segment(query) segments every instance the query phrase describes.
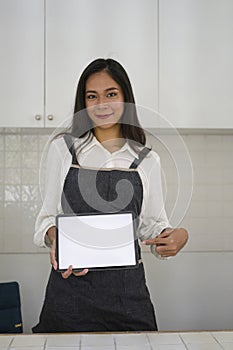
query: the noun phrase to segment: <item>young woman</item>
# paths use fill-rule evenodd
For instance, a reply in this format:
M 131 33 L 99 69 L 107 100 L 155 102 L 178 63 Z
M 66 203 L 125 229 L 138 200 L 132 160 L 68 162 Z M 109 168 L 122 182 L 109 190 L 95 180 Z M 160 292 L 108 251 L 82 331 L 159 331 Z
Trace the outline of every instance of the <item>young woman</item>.
M 155 315 L 146 284 L 139 244 L 136 242 L 137 267 L 132 269 L 123 269 L 95 271 L 85 269 L 80 272 L 73 271 L 71 266 L 63 273 L 57 272 L 57 262 L 55 256 L 55 217 L 60 213 L 117 212 L 132 211 L 137 225 L 138 238 L 145 244 L 151 245 L 152 252 L 158 256 L 167 257 L 176 255 L 185 244 L 188 237 L 187 231 L 181 228 L 171 229 L 164 209 L 160 170 L 159 156 L 146 146 L 146 138 L 138 120 L 132 88 L 126 72 L 119 63 L 111 59 L 97 59 L 88 65 L 81 76 L 78 84 L 71 132 L 57 137 L 51 142 L 47 163 L 45 197 L 43 206 L 37 218 L 34 242 L 39 246 L 50 246 L 50 256 L 52 268 L 46 291 L 45 299 L 38 325 L 33 328 L 33 332 L 49 332 L 148 331 L 157 330 Z M 117 183 L 125 179 L 133 191 L 128 195 L 117 191 Z M 89 183 L 94 173 L 96 191 L 90 190 L 93 185 Z M 82 186 L 77 179 L 82 175 Z

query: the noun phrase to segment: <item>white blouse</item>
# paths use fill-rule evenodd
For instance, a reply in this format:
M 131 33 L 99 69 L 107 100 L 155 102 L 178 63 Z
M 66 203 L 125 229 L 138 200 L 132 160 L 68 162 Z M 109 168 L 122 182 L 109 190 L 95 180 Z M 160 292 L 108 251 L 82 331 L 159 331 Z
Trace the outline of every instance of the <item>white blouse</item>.
M 38 247 L 46 247 L 46 232 L 51 226 L 55 226 L 55 220 L 57 215 L 63 213 L 61 205 L 61 197 L 66 176 L 72 163 L 72 157 L 63 137 L 59 137 L 51 142 L 48 151 L 44 175 L 44 186 L 42 192 L 43 200 L 43 204 L 36 221 L 35 227 L 34 242 Z M 164 207 L 164 201 L 162 187 L 161 176 L 160 159 L 157 153 L 151 150 L 139 165 L 137 169 L 143 184 L 143 198 L 141 211 L 137 233 L 137 237 L 141 240 L 154 238 L 161 233 L 162 230 L 169 226 L 168 219 Z M 100 169 L 101 168 L 123 168 L 128 169 L 133 161 L 138 156 L 126 141 L 121 150 L 111 153 L 94 137 L 78 153 L 78 163 L 82 166 Z M 75 139 L 75 148 L 84 140 Z M 156 251 L 152 247 L 151 251 L 157 256 Z

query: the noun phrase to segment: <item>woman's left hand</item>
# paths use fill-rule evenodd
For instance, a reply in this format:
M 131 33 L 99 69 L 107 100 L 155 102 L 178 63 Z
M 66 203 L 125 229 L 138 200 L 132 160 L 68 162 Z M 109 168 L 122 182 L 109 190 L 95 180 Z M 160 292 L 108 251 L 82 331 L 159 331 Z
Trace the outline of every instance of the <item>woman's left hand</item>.
M 142 244 L 147 245 L 155 245 L 155 249 L 158 254 L 162 257 L 165 257 L 174 256 L 183 248 L 186 243 L 188 239 L 188 231 L 183 228 L 179 228 L 171 229 L 169 228 L 164 231 L 159 235 L 156 238 L 143 241 Z

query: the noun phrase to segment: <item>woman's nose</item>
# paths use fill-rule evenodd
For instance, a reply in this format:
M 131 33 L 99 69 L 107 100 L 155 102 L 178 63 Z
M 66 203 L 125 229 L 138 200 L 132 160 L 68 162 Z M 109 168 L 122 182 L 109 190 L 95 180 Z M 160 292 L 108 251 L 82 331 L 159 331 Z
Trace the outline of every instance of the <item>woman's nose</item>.
M 104 108 L 108 107 L 107 98 L 104 96 L 100 96 L 98 100 L 98 107 L 100 108 Z

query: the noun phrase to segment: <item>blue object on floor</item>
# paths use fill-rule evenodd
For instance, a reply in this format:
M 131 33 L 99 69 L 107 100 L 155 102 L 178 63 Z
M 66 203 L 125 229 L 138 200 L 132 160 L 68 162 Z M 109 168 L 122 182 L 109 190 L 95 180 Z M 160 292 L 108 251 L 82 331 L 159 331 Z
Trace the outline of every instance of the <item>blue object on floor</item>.
M 0 333 L 22 333 L 23 331 L 22 321 L 21 308 L 19 285 L 17 282 L 5 282 L 0 284 Z

